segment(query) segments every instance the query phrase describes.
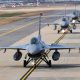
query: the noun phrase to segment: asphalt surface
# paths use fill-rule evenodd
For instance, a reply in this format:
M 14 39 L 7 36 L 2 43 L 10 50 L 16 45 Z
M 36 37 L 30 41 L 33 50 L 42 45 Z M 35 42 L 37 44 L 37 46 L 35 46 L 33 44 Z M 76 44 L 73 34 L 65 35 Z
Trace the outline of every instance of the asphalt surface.
M 52 68 L 50 68 L 43 62 L 36 68 L 32 74 L 31 73 L 27 80 L 80 80 L 80 56 L 78 48 L 77 50 L 71 50 L 71 53 L 68 53 L 68 50 L 59 50 L 59 51 L 61 54 L 61 56 L 59 60 L 55 62 L 51 59 L 52 53 L 55 51 L 51 51 L 51 54 L 50 52 L 49 57 L 52 61 Z M 14 43 L 18 44 L 22 44 L 22 42 L 28 41 L 31 37 L 36 35 L 38 33 L 36 32 L 38 29 L 38 21 L 39 19 L 34 17 L 30 17 L 19 21 L 16 21 L 16 22 L 1 26 L 0 27 L 0 46 L 10 46 L 16 44 Z M 3 80 L 20 80 L 20 79 L 29 69 L 32 65 L 33 64 L 29 64 L 26 68 L 23 67 L 23 63 L 24 57 L 26 53 L 26 51 L 21 51 L 24 53 L 22 59 L 18 62 L 17 62 L 13 60 L 13 56 L 15 52 L 15 50 L 7 50 L 6 54 L 5 52 L 4 54 L 2 49 L 0 52 L 1 53 L 0 56 L 0 79 Z M 41 29 L 42 35 L 42 37 L 43 41 L 44 41 L 49 44 L 52 43 L 53 43 L 63 34 L 57 34 L 57 31 L 53 31 L 53 26 L 48 27 L 47 25 L 46 27 L 44 23 L 42 26 L 42 31 Z M 66 43 L 64 44 L 79 45 L 80 43 L 80 28 L 78 26 L 80 25 L 77 25 L 77 29 L 72 31 L 75 34 L 66 34 L 63 39 L 62 39 L 58 42 L 62 44 Z M 42 18 L 42 22 L 50 22 L 50 23 L 56 20 L 61 17 L 55 17 L 53 18 Z M 49 15 L 60 14 L 64 14 L 64 11 L 51 11 L 53 12 L 44 13 L 44 15 Z M 70 13 L 70 11 L 67 11 L 67 13 Z
M 3 46 L 9 46 L 19 40 L 27 36 L 28 36 L 34 32 L 38 30 L 39 20 L 38 16 L 36 19 L 35 17 L 37 16 L 31 16 L 33 17 L 29 17 L 19 21 L 14 22 L 9 24 L 3 25 L 0 26 L 0 34 L 5 36 L 0 36 L 0 45 Z M 58 20 L 56 19 L 61 18 L 59 17 L 53 16 L 55 17 L 50 18 L 52 17 L 46 17 L 46 19 L 44 18 L 42 18 L 42 23 L 53 23 L 53 21 Z M 50 11 L 52 12 L 48 12 L 43 14 L 44 16 L 55 15 L 59 15 L 64 14 L 64 11 Z M 46 26 L 44 25 L 46 24 L 42 24 L 42 27 Z M 72 11 L 68 11 L 67 13 L 71 12 Z M 33 28 L 34 26 L 34 30 Z M 18 30 L 15 30 L 16 29 Z

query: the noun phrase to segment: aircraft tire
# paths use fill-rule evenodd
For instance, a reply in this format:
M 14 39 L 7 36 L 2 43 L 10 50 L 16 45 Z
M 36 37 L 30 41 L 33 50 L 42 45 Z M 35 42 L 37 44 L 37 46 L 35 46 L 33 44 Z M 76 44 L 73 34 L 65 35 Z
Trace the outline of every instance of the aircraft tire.
M 70 30 L 70 33 L 72 33 L 72 30 Z
M 58 30 L 58 34 L 60 31 L 61 30 Z
M 49 67 L 53 66 L 51 64 L 51 60 L 49 60 Z
M 23 65 L 25 68 L 27 64 L 26 60 L 24 60 Z

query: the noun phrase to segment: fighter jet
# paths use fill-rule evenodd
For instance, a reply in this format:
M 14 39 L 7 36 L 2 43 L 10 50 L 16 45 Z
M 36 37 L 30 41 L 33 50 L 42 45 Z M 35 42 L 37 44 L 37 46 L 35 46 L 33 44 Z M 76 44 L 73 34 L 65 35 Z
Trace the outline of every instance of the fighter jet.
M 49 25 L 48 26 L 52 25 L 53 28 L 54 26 L 54 30 L 56 30 L 58 26 L 59 27 L 61 28 L 58 30 L 58 33 L 65 33 L 69 32 L 72 33 L 72 29 L 71 24 L 73 27 L 75 25 L 72 25 L 73 23 L 68 20 L 68 17 L 71 15 L 48 15 L 50 16 L 46 16 L 50 18 L 51 16 L 51 18 L 58 17 L 62 17 L 60 21 L 53 22 L 49 23 L 50 22 L 45 23 L 45 22 L 41 24 Z M 44 15 L 43 17 L 45 17 Z
M 80 15 L 80 13 L 78 9 L 77 10 L 77 6 L 76 2 L 73 3 L 74 7 L 74 10 L 71 14 L 67 15 L 66 16 L 67 9 L 67 5 L 65 4 L 66 5 L 65 8 L 65 15 L 69 20 L 70 18 L 69 25 L 70 23 L 73 27 L 73 29 L 76 29 L 76 24 L 80 24 L 80 19 L 79 21 Z
M 57 33 L 61 32 L 64 33 L 70 31 L 68 32 L 72 33 L 72 28 L 75 29 L 76 29 L 76 24 L 80 24 L 79 17 L 80 17 L 77 12 L 72 12 L 74 13 L 70 15 L 66 15 L 66 16 L 62 18 L 61 22 L 53 24 L 55 25 L 54 31 L 55 30 L 57 29 L 57 25 L 60 25 L 61 29 L 57 31 L 59 32 Z M 68 20 L 70 17 L 71 20 L 70 21 Z M 49 24 L 48 23 L 48 25 L 49 25 Z
M 70 50 L 71 49 L 80 48 L 80 46 L 73 46 L 65 45 L 53 44 L 49 44 L 49 45 L 42 41 L 41 34 L 41 18 L 42 14 L 40 14 L 39 23 L 39 30 L 38 37 L 32 37 L 32 40 L 31 38 L 30 43 L 22 45 L 14 46 L 10 47 L 12 46 L 8 47 L 0 47 L 0 49 L 5 49 L 5 53 L 7 49 L 10 49 L 17 50 L 17 51 L 14 55 L 13 57 L 15 61 L 17 61 L 21 59 L 22 55 L 21 49 L 22 50 L 26 50 L 27 53 L 25 53 L 29 56 L 27 58 L 25 54 L 25 56 L 24 63 L 23 61 L 23 66 L 26 67 L 29 62 L 34 61 L 34 65 L 36 66 L 36 61 L 39 59 L 43 60 L 46 64 L 47 62 L 47 64 L 50 68 L 52 66 L 50 58 L 48 61 L 47 57 L 48 53 L 50 53 L 51 50 L 54 50 L 54 53 L 52 55 L 52 59 L 55 61 L 59 60 L 60 56 L 60 52 L 57 50 L 62 49 L 60 50 L 65 49 L 69 49 Z
M 69 22 L 67 18 L 63 17 L 60 22 L 53 23 L 49 23 L 46 25 L 50 26 L 48 25 L 54 25 L 54 30 L 56 30 L 59 25 L 60 29 L 59 31 L 58 29 L 58 33 L 62 32 L 60 33 L 65 33 L 69 32 L 72 33 L 72 30 L 70 26 Z
M 73 13 L 69 16 L 71 18 L 71 21 L 70 21 L 72 24 L 73 25 L 73 29 L 76 29 L 76 24 L 80 24 L 80 21 L 79 18 L 80 18 L 80 13 L 79 10 L 78 10 L 79 8 L 77 7 L 77 3 L 76 2 L 74 2 L 74 10 Z M 77 8 L 78 8 L 78 9 Z
M 72 33 L 72 29 L 76 29 L 76 24 L 80 24 L 80 22 L 78 18 L 80 17 L 78 15 L 74 13 L 74 15 L 71 14 L 69 15 L 64 16 L 60 15 L 54 15 L 57 16 L 62 16 L 62 17 L 61 21 L 53 23 L 42 23 L 48 25 L 49 26 L 50 25 L 54 25 L 54 30 L 58 29 L 56 28 L 59 27 L 60 27 L 60 30 L 58 30 L 58 33 L 62 32 L 60 33 L 66 33 L 68 32 Z M 52 17 L 54 16 L 50 16 L 48 17 Z M 71 20 L 68 19 L 71 18 Z
M 71 20 L 70 21 L 73 27 L 73 29 L 76 29 L 76 24 L 80 24 L 80 20 L 79 19 L 80 17 L 79 12 L 75 11 L 74 11 L 72 15 L 70 16 Z

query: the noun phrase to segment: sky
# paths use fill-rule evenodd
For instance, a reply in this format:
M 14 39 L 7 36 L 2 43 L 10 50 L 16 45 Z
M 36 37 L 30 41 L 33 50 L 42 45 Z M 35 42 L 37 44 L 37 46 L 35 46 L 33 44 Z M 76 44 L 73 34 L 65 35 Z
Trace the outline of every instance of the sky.
M 43 0 L 46 1 L 80 1 L 80 0 Z M 28 0 L 0 0 L 1 1 L 30 1 Z M 35 0 L 34 0 L 32 1 L 37 1 Z

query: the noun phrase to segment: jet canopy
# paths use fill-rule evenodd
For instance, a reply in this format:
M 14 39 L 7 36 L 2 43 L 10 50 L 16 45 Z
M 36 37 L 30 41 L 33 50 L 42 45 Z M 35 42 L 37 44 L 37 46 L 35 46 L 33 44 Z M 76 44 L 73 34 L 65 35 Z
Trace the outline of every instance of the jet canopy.
M 62 21 L 67 21 L 66 18 L 62 18 Z
M 74 11 L 73 14 L 76 15 L 78 14 Z
M 38 43 L 38 39 L 35 37 L 33 37 L 30 42 L 32 44 L 37 44 Z

